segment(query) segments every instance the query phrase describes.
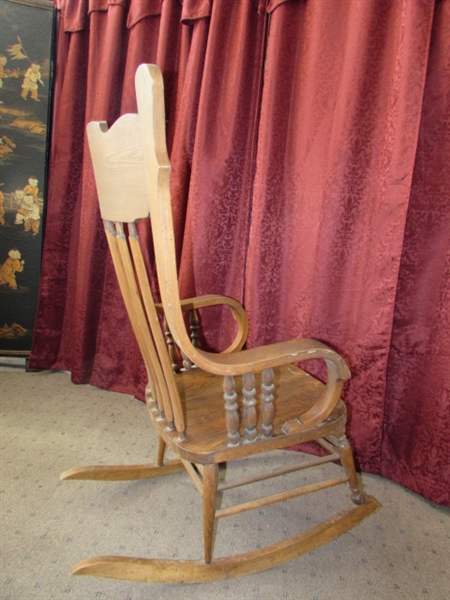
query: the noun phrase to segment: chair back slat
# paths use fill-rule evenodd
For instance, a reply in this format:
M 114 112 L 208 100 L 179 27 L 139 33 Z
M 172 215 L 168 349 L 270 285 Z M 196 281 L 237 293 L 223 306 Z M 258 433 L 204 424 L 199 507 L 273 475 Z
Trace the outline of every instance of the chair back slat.
M 152 398 L 157 404 L 160 411 L 170 423 L 173 419 L 171 405 L 163 375 L 159 367 L 158 356 L 142 305 L 138 288 L 134 276 L 134 270 L 122 224 L 116 224 L 120 232 L 112 234 L 108 231 L 107 235 L 113 262 L 121 291 L 127 311 L 147 369 Z
M 132 254 L 143 307 L 150 326 L 158 358 L 157 363 L 161 368 L 161 375 L 163 375 L 165 404 L 169 402 L 171 411 L 170 418 L 166 413 L 166 417 L 169 422 L 173 420 L 177 431 L 181 433 L 185 431 L 185 424 L 178 389 L 175 380 L 170 357 L 161 327 L 161 324 L 155 306 L 141 247 L 135 226 L 131 224 L 129 242 Z
M 142 137 L 141 139 L 147 184 L 148 211 L 151 215 L 152 227 L 160 293 L 165 307 L 165 314 L 173 337 L 183 353 L 196 363 L 197 354 L 186 331 L 185 323 L 181 308 L 177 276 L 174 234 L 171 205 L 170 184 L 171 168 L 166 146 L 165 124 L 164 89 L 162 74 L 157 66 L 143 64 L 138 67 L 135 78 L 137 103 Z
M 117 237 L 117 243 L 124 268 L 127 285 L 126 293 L 130 295 L 131 300 L 132 312 L 131 319 L 135 318 L 137 322 L 137 327 L 144 342 L 144 354 L 149 369 L 152 373 L 155 379 L 157 396 L 155 400 L 162 400 L 158 404 L 162 405 L 165 419 L 171 424 L 173 423 L 173 413 L 170 397 L 159 360 L 159 355 L 155 346 L 155 340 L 145 312 L 139 287 L 136 279 L 135 266 L 130 251 L 129 242 L 122 231 Z
M 129 292 L 127 278 L 118 246 L 115 228 L 113 223 L 109 221 L 104 221 L 105 232 L 113 264 L 118 281 L 124 303 L 140 350 L 143 357 L 147 372 L 148 378 L 148 384 L 153 401 L 157 403 L 160 411 L 163 411 L 162 399 L 161 394 L 158 393 L 156 385 L 156 378 L 148 352 L 144 330 L 139 326 L 132 300 Z

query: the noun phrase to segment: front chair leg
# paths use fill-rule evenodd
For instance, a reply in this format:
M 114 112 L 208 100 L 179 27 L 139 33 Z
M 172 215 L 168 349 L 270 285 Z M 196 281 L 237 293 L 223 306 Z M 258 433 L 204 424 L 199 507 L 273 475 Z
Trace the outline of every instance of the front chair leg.
M 351 446 L 344 432 L 340 433 L 341 434 L 330 436 L 327 438 L 332 444 L 339 455 L 343 468 L 344 468 L 349 479 L 349 484 L 353 503 L 360 505 L 367 501 L 367 497 L 363 488 L 363 485 L 356 471 Z
M 212 560 L 214 531 L 218 483 L 219 479 L 219 466 L 216 464 L 208 464 L 204 466 L 203 479 L 203 518 L 204 540 L 204 562 L 209 565 Z

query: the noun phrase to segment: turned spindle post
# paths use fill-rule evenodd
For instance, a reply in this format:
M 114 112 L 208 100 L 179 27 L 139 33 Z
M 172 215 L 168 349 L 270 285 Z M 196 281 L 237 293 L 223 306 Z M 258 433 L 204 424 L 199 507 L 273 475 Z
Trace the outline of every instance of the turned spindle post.
M 164 314 L 163 322 L 165 335 L 172 368 L 174 372 L 179 372 L 180 368 L 178 359 L 177 350 L 171 333 L 165 316 Z
M 235 390 L 235 381 L 233 376 L 224 376 L 224 393 L 226 416 L 226 424 L 228 433 L 229 445 L 235 446 L 239 444 L 240 437 L 239 428 L 239 419 L 237 398 L 237 394 Z
M 353 456 L 350 444 L 343 430 L 339 433 L 328 437 L 327 439 L 332 443 L 339 455 L 343 466 L 349 478 L 349 483 L 352 501 L 357 505 L 362 504 L 367 500 L 362 484 L 355 469 Z
M 263 437 L 272 437 L 273 429 L 274 406 L 273 402 L 274 398 L 273 392 L 275 387 L 273 381 L 274 377 L 274 373 L 273 369 L 265 369 L 262 374 L 262 382 L 261 386 L 262 390 L 261 397 L 261 418 L 262 422 L 261 429 Z
M 158 409 L 155 398 L 153 398 L 153 395 L 150 383 L 147 383 L 146 387 L 145 388 L 145 400 L 147 405 L 150 410 L 156 410 Z
M 199 338 L 199 334 L 198 334 L 200 326 L 199 325 L 198 312 L 194 309 L 192 309 L 189 314 L 190 335 L 193 346 L 198 348 L 200 347 Z
M 244 436 L 246 441 L 250 442 L 255 440 L 257 436 L 257 431 L 256 426 L 257 422 L 256 405 L 256 398 L 255 378 L 252 372 L 243 375 L 243 394 L 244 398 L 243 402 L 244 406 L 244 423 L 245 427 Z
M 183 368 L 187 371 L 191 369 L 193 365 L 192 361 L 184 354 L 186 353 L 181 352 L 183 361 Z

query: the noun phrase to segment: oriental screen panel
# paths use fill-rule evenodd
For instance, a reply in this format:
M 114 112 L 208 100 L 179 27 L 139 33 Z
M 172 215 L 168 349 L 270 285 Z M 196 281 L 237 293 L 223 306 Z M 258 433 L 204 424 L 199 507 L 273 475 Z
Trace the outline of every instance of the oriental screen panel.
M 53 3 L 47 0 L 0 0 L 0 256 L 0 355 L 28 355 L 31 349 L 33 330 L 37 307 L 43 232 L 51 94 L 52 43 L 54 26 L 54 14 Z

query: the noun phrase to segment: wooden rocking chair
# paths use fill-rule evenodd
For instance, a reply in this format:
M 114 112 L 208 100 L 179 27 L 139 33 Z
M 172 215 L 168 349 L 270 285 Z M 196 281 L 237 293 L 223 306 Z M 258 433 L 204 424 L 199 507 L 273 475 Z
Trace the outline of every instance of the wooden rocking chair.
M 127 480 L 157 477 L 186 469 L 202 497 L 204 557 L 198 560 L 149 559 L 117 556 L 107 556 L 87 559 L 75 566 L 73 573 L 149 582 L 176 583 L 216 581 L 254 573 L 281 565 L 330 541 L 356 525 L 380 506 L 374 498 L 366 496 L 354 466 L 351 448 L 345 435 L 346 409 L 340 397 L 343 383 L 350 375 L 346 363 L 335 351 L 315 340 L 299 339 L 242 351 L 248 330 L 246 312 L 235 300 L 216 295 L 180 300 L 177 279 L 170 191 L 170 166 L 165 143 L 165 119 L 162 75 L 156 65 L 140 65 L 136 74 L 138 113 L 123 115 L 109 130 L 105 122 L 90 122 L 87 129 L 101 212 L 112 257 L 125 304 L 148 372 L 147 401 L 150 417 L 159 437 L 157 461 L 152 465 L 77 467 L 62 474 L 61 479 Z M 217 519 L 339 485 L 348 484 L 353 505 L 309 530 L 286 540 L 238 555 L 213 558 L 213 536 Z M 341 476 L 224 508 L 218 507 L 218 497 L 232 487 L 246 485 L 297 470 L 316 467 L 327 462 L 339 462 L 342 468 Z M 298 453 L 298 467 L 283 467 L 225 484 L 219 483 L 219 465 L 230 462 L 314 440 L 327 451 L 327 455 L 308 459 Z M 233 343 L 222 353 L 205 352 L 196 344 L 197 310 L 220 304 L 230 310 L 237 324 L 237 333 Z M 162 305 L 154 302 L 141 249 L 136 222 L 150 218 L 151 222 Z M 327 369 L 327 384 L 323 384 L 293 364 L 311 359 L 324 359 Z M 180 458 L 170 461 L 163 460 L 167 445 Z M 191 313 L 191 333 L 186 329 L 184 313 Z M 181 352 L 184 365 L 178 366 L 176 345 Z M 166 336 L 160 326 L 164 317 Z

